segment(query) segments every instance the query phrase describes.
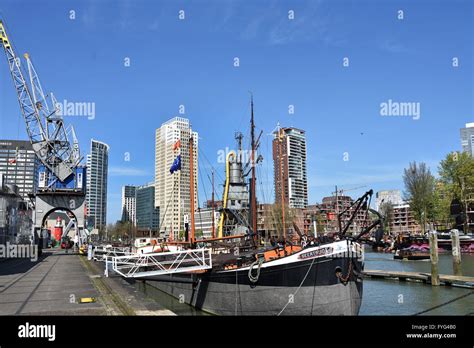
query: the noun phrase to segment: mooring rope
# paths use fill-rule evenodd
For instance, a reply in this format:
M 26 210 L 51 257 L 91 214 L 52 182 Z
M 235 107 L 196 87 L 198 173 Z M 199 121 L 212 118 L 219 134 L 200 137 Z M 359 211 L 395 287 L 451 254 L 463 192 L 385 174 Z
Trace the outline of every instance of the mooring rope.
M 472 290 L 466 294 L 460 296 L 443 303 L 430 308 L 414 314 L 412 315 L 415 316 L 429 312 L 439 308 L 457 301 L 468 296 L 472 295 L 474 292 L 474 290 Z
M 293 300 L 296 295 L 306 279 L 313 265 L 316 258 L 313 258 L 313 259 L 302 281 L 293 295 Z M 290 298 L 287 303 L 277 315 L 278 316 L 280 316 L 287 307 L 292 301 Z M 314 297 L 314 292 L 313 295 Z
M 253 283 L 256 283 L 258 280 L 259 279 L 261 266 L 264 262 L 265 261 L 263 257 L 260 258 L 252 263 L 249 268 L 248 276 L 249 280 Z M 255 276 L 252 274 L 253 268 L 258 262 L 257 273 Z
M 237 294 L 239 293 L 238 288 L 238 268 L 235 273 L 236 273 L 236 279 L 235 296 L 235 316 L 239 315 L 238 314 L 238 309 L 237 311 L 238 303 L 238 298 Z

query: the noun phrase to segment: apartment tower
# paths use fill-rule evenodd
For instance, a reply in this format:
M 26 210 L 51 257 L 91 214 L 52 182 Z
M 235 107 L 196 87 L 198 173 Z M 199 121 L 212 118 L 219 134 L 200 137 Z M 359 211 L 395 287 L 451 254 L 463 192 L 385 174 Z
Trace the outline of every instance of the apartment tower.
M 87 218 L 95 229 L 100 229 L 106 227 L 107 199 L 108 165 L 108 160 L 109 146 L 102 142 L 92 139 L 91 140 L 90 154 L 87 155 L 87 187 L 86 191 L 87 211 Z
M 274 135 L 275 137 L 272 144 L 274 168 L 275 201 L 278 205 L 282 203 L 282 194 L 285 204 L 292 208 L 306 208 L 308 204 L 307 173 L 306 162 L 306 146 L 305 131 L 296 128 L 288 127 L 286 128 L 278 128 Z
M 155 206 L 159 208 L 160 222 L 160 232 L 163 236 L 170 237 L 176 240 L 180 234 L 183 235 L 185 230 L 185 222 L 190 222 L 190 164 L 189 160 L 190 156 L 190 139 L 193 138 L 193 154 L 194 158 L 193 165 L 194 191 L 194 206 L 196 211 L 199 202 L 197 198 L 198 190 L 198 133 L 192 130 L 189 120 L 181 117 L 175 117 L 164 123 L 156 130 L 155 147 Z M 181 169 L 170 174 L 170 168 L 179 154 L 181 157 Z

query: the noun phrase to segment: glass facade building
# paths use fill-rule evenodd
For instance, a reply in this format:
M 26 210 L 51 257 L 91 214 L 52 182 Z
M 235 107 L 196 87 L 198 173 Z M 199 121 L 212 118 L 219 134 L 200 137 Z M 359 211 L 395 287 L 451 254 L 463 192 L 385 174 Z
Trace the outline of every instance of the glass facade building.
M 154 232 L 158 231 L 159 227 L 159 208 L 155 207 L 155 188 L 153 184 L 137 187 L 136 192 L 136 225 L 139 230 L 149 230 Z
M 108 158 L 109 146 L 102 142 L 92 139 L 91 142 L 90 154 L 87 155 L 87 188 L 86 192 L 87 208 L 87 216 L 92 228 L 100 229 L 106 226 L 107 200 L 108 167 Z

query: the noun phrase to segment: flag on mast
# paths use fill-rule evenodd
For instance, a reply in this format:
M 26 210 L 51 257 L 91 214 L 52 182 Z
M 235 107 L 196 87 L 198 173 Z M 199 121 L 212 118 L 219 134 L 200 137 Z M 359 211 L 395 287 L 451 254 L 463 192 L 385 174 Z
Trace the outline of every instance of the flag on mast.
M 180 170 L 181 170 L 181 155 L 178 155 L 174 161 L 170 169 L 170 173 L 172 174 L 177 171 Z
M 180 148 L 181 144 L 180 140 L 179 138 L 173 146 L 173 150 L 176 150 Z

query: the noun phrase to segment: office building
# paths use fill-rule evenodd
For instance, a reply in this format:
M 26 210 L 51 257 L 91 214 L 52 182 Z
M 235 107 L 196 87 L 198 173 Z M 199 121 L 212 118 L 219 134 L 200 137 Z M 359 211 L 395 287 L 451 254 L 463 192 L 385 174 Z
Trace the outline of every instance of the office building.
M 102 142 L 92 139 L 91 142 L 90 152 L 87 156 L 87 187 L 86 191 L 87 211 L 87 218 L 91 226 L 87 226 L 94 229 L 100 229 L 106 227 L 107 199 L 108 167 L 108 160 L 109 146 Z
M 220 217 L 220 213 L 215 209 L 209 208 L 198 208 L 195 213 L 195 227 L 196 239 L 206 238 L 207 239 L 213 237 L 213 219 L 214 221 L 214 237 L 217 236 L 218 226 Z
M 196 210 L 198 206 L 197 194 L 198 190 L 198 133 L 192 130 L 189 120 L 184 118 L 176 117 L 164 123 L 156 130 L 155 147 L 155 206 L 160 209 L 160 232 L 163 236 L 168 237 L 173 233 L 173 238 L 177 239 L 180 232 L 185 231 L 185 220 L 190 222 L 190 164 L 189 160 L 190 156 L 190 139 L 193 138 L 193 151 L 194 205 Z M 169 170 L 179 154 L 181 157 L 181 169 L 171 174 Z
M 153 183 L 142 186 L 136 187 L 136 211 L 135 216 L 136 222 L 136 226 L 138 230 L 145 231 L 158 232 L 159 226 L 159 208 L 155 207 L 155 188 Z
M 306 146 L 305 131 L 290 127 L 288 128 L 280 128 L 274 133 L 275 137 L 272 146 L 273 150 L 274 172 L 275 198 L 276 204 L 282 204 L 282 194 L 285 204 L 292 208 L 305 208 L 308 204 L 307 174 L 306 161 Z
M 136 191 L 137 187 L 130 185 L 126 185 L 122 187 L 121 205 L 122 209 L 122 213 L 121 222 L 129 222 L 133 224 L 131 225 L 136 225 Z
M 37 184 L 38 167 L 40 163 L 29 141 L 7 140 L 0 140 L 0 174 L 4 174 L 4 184 L 17 185 L 19 194 L 24 200 L 29 201 L 29 195 L 36 192 Z

